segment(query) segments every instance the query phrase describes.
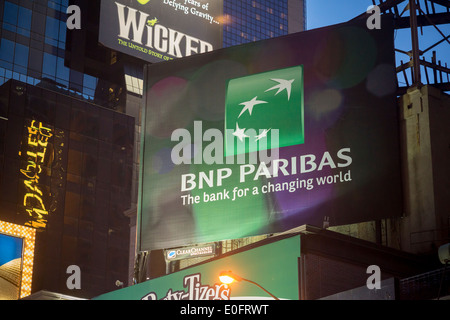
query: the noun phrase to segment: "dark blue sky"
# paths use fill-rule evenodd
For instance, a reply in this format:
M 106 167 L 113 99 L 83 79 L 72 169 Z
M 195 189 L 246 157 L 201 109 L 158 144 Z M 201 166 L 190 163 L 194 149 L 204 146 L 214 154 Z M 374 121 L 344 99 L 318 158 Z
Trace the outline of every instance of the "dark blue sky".
M 372 0 L 307 0 L 307 29 L 313 29 L 339 23 L 345 22 L 353 18 L 366 11 L 368 7 L 372 5 Z M 425 50 L 435 43 L 443 38 L 433 26 L 429 26 L 419 30 L 419 49 Z M 441 60 L 442 66 L 446 63 L 450 68 L 450 43 L 444 41 L 443 43 L 425 53 L 423 56 L 427 61 L 431 61 L 432 51 L 437 50 L 437 60 Z M 411 34 L 410 29 L 396 30 L 395 39 L 395 44 L 396 48 L 404 51 L 411 51 Z M 396 54 L 397 65 L 400 65 L 400 59 L 404 62 L 409 61 L 409 56 L 401 53 Z M 437 26 L 443 33 L 446 36 L 450 35 L 450 24 Z M 406 6 L 409 1 L 405 1 L 399 5 L 400 13 Z M 441 6 L 436 5 L 437 12 L 442 12 L 446 9 Z M 420 0 L 420 4 L 423 11 L 425 11 L 425 7 L 424 0 Z M 409 16 L 409 11 L 406 11 L 402 16 Z M 426 81 L 423 74 L 422 83 Z M 399 82 L 403 82 L 400 76 Z

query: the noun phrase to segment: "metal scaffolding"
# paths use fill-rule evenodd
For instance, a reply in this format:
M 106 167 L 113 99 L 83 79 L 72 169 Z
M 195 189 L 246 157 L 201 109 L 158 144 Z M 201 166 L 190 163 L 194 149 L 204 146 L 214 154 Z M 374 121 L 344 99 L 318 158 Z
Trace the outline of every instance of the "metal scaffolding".
M 398 77 L 398 95 L 406 93 L 407 89 L 411 87 L 419 87 L 423 85 L 431 85 L 443 91 L 450 91 L 450 69 L 446 63 L 450 61 L 450 56 L 445 57 L 448 61 L 443 62 L 437 58 L 437 54 L 436 47 L 445 42 L 450 46 L 450 34 L 446 35 L 442 30 L 442 25 L 450 25 L 450 0 L 372 0 L 373 5 L 378 6 L 382 14 L 392 14 L 394 17 L 394 28 L 397 30 L 410 28 L 411 33 L 411 50 L 403 50 L 399 48 L 394 48 L 397 54 L 407 55 L 409 58 L 408 62 L 400 59 L 396 69 Z M 421 49 L 419 43 L 425 27 L 433 28 L 440 39 L 435 42 L 426 48 Z M 433 49 L 431 57 L 426 58 L 425 54 L 430 52 Z M 360 18 L 367 15 L 367 12 L 355 18 Z

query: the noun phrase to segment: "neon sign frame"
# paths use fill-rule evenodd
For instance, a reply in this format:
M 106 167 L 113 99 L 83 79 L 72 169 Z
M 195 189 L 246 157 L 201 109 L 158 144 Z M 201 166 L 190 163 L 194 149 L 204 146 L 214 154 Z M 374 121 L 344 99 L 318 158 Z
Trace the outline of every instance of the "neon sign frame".
M 35 240 L 36 230 L 32 228 L 3 221 L 0 221 L 0 232 L 9 235 L 20 238 L 24 239 L 24 244 L 22 258 L 22 270 L 20 290 L 20 298 L 23 298 L 31 294 L 32 277 L 33 269 L 33 265 L 35 244 Z

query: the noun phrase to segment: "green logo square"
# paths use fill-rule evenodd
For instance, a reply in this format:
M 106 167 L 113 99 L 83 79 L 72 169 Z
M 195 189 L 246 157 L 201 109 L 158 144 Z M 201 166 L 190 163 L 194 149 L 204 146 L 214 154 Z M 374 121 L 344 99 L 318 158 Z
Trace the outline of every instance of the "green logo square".
M 296 145 L 304 143 L 304 104 L 303 81 L 303 65 L 261 73 L 229 80 L 226 91 L 225 114 L 225 156 L 231 156 L 274 148 Z

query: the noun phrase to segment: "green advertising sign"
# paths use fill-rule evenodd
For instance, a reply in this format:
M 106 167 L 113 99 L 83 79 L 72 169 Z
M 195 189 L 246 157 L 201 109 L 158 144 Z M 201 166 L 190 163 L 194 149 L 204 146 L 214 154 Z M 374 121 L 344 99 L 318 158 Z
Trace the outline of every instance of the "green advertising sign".
M 230 271 L 241 277 L 255 282 L 275 296 L 280 299 L 299 300 L 298 279 L 298 259 L 300 255 L 300 236 L 296 235 L 219 259 L 151 280 L 96 297 L 94 300 L 207 300 L 274 299 L 257 286 L 247 281 L 234 282 L 228 285 L 220 282 L 219 276 L 222 271 Z M 258 260 L 262 263 L 254 263 Z
M 332 226 L 373 220 L 402 215 L 402 197 L 399 140 L 399 124 L 395 92 L 396 86 L 392 20 L 384 16 L 382 28 L 369 30 L 364 21 L 357 20 L 347 23 L 214 51 L 208 53 L 147 66 L 145 76 L 145 107 L 143 111 L 139 208 L 138 249 L 143 250 L 165 249 L 280 232 L 306 224 L 321 227 L 325 224 Z
M 229 80 L 226 91 L 225 114 L 225 130 L 232 133 L 225 136 L 225 156 L 232 156 L 245 152 L 257 152 L 274 147 L 281 147 L 304 144 L 303 101 L 303 66 L 296 66 L 289 68 L 265 72 Z M 271 130 L 277 130 L 278 141 L 277 146 L 273 146 L 266 140 Z M 248 139 L 248 148 L 239 148 L 239 143 L 244 141 Z M 239 139 L 236 143 L 233 139 Z

